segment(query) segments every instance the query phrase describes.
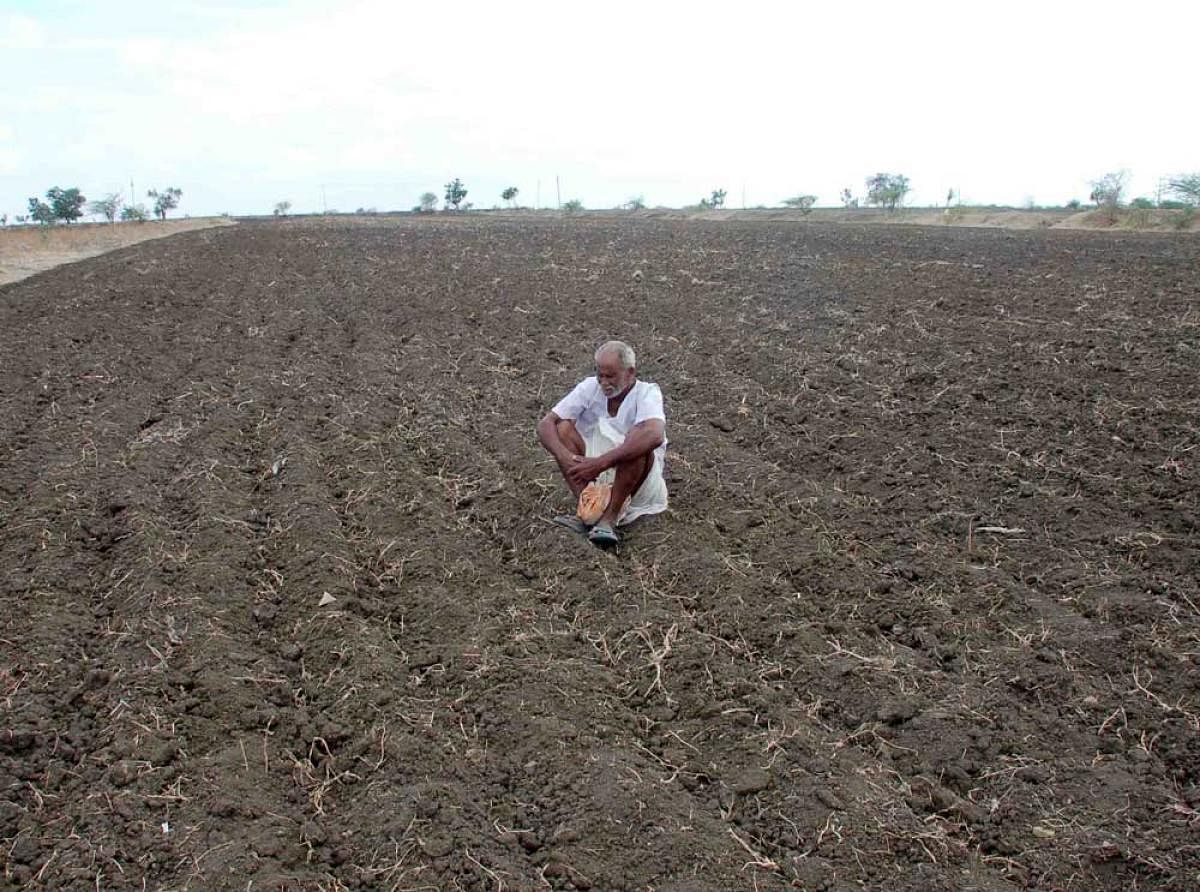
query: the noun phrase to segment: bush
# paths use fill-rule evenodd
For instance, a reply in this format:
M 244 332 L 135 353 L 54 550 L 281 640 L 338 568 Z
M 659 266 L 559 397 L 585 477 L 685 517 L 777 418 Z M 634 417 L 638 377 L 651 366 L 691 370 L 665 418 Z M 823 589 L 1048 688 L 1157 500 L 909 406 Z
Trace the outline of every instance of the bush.
M 1171 179 L 1169 183 L 1169 190 L 1178 200 L 1188 206 L 1195 207 L 1200 207 L 1200 172 L 1186 174 L 1181 174 Z
M 120 213 L 120 220 L 128 222 L 146 222 L 149 218 L 149 214 L 144 205 L 138 204 L 137 205 L 127 206 L 122 209 Z
M 1151 199 L 1144 197 L 1136 197 L 1130 203 L 1130 207 L 1134 209 L 1142 209 L 1147 210 L 1155 208 L 1155 204 Z
M 816 196 L 812 195 L 801 195 L 783 200 L 782 204 L 786 207 L 798 210 L 805 215 L 809 214 L 815 204 Z
M 1104 207 L 1111 210 L 1119 207 L 1128 177 L 1128 171 L 1123 170 L 1106 174 L 1091 183 L 1092 191 L 1089 197 L 1098 207 Z
M 644 200 L 643 196 L 639 195 L 630 198 L 627 202 L 620 206 L 621 209 L 632 211 L 644 210 L 646 206 Z
M 902 205 L 905 197 L 910 190 L 910 185 L 907 177 L 899 174 L 878 173 L 865 181 L 868 189 L 867 200 L 868 204 L 880 206 L 892 211 Z
M 53 210 L 49 205 L 35 197 L 28 198 L 28 219 L 33 222 L 43 225 L 50 225 L 54 223 L 55 217 Z
M 290 211 L 291 205 L 290 201 L 285 200 L 277 203 L 273 209 L 273 215 L 279 217 L 287 216 L 289 211 Z
M 55 186 L 46 193 L 48 199 L 55 218 L 69 224 L 83 215 L 86 199 L 77 188 L 62 189 Z
M 122 199 L 120 195 L 116 193 L 110 193 L 102 199 L 93 201 L 88 204 L 88 211 L 90 214 L 102 216 L 110 223 L 115 221 L 122 204 Z
M 568 213 L 574 213 L 584 209 L 583 203 L 578 199 L 572 199 L 562 204 L 562 210 Z
M 147 191 L 147 197 L 155 199 L 153 209 L 155 214 L 160 220 L 165 221 L 168 211 L 177 207 L 183 191 L 175 187 L 168 187 L 160 193 L 157 189 Z
M 1065 207 L 1070 210 L 1079 210 L 1081 207 L 1081 202 L 1077 199 L 1072 199 L 1066 203 Z
M 447 208 L 452 208 L 459 211 L 460 206 L 467 195 L 468 191 L 460 179 L 456 178 L 451 182 L 445 185 L 445 204 Z

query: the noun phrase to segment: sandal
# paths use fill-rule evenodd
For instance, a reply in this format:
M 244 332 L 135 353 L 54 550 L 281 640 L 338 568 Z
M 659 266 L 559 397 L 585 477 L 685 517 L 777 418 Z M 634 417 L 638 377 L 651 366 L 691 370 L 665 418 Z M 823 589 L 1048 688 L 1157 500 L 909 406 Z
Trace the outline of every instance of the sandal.
M 600 522 L 593 527 L 588 535 L 589 540 L 594 544 L 602 548 L 610 548 L 616 546 L 619 541 L 619 537 L 610 524 L 604 522 Z
M 554 517 L 552 521 L 553 523 L 564 527 L 572 531 L 581 535 L 587 535 L 589 531 L 590 527 L 577 517 L 573 515 L 564 514 Z

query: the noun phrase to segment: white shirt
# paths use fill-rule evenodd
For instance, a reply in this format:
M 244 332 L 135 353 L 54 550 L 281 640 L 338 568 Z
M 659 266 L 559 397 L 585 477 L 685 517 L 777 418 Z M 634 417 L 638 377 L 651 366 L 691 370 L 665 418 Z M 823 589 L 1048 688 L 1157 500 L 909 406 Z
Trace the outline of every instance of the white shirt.
M 655 383 L 637 380 L 623 400 L 615 416 L 609 416 L 607 407 L 608 399 L 601 389 L 596 375 L 583 380 L 552 409 L 553 413 L 561 419 L 575 421 L 577 430 L 586 439 L 588 434 L 601 418 L 607 418 L 610 423 L 624 438 L 635 425 L 651 419 L 666 421 L 661 390 Z M 667 441 L 664 434 L 663 443 L 655 449 L 655 456 L 661 466 L 665 459 Z

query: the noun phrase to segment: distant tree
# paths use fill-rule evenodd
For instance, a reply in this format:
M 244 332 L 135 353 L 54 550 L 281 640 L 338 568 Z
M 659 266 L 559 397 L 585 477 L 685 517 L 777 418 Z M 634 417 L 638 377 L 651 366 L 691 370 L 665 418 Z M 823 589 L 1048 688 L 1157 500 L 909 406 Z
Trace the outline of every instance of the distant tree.
M 429 192 L 423 192 L 419 199 L 419 204 L 413 209 L 419 212 L 428 213 L 435 211 L 438 198 L 435 193 Z
M 109 223 L 113 223 L 117 217 L 123 202 L 121 196 L 116 193 L 110 193 L 102 199 L 92 201 L 88 203 L 88 213 L 99 216 L 103 216 Z
M 77 188 L 64 189 L 57 187 L 53 187 L 46 193 L 54 218 L 69 224 L 83 216 L 86 199 Z
M 569 213 L 574 213 L 584 209 L 583 203 L 578 199 L 571 199 L 561 205 L 563 210 Z
M 509 203 L 510 207 L 515 206 L 515 200 L 519 192 L 518 188 L 514 186 L 510 186 L 504 190 L 501 194 L 503 200 Z
M 287 200 L 277 202 L 273 209 L 273 215 L 281 217 L 283 216 L 287 216 L 291 206 L 291 202 Z
M 53 210 L 50 205 L 35 197 L 28 198 L 28 219 L 36 223 L 43 225 L 52 225 L 56 218 Z
M 644 197 L 640 195 L 632 197 L 620 207 L 625 210 L 634 211 L 642 210 L 646 208 Z
M 817 197 L 813 195 L 800 195 L 783 200 L 782 204 L 787 207 L 798 210 L 807 215 L 812 209 L 815 204 Z
M 8 217 L 6 213 L 4 214 L 0 214 L 0 226 L 7 226 L 8 221 Z
M 858 199 L 854 197 L 852 191 L 848 188 L 844 188 L 841 193 L 840 199 L 843 204 L 844 208 L 848 209 L 858 207 Z
M 1128 171 L 1124 170 L 1108 173 L 1091 182 L 1092 190 L 1089 197 L 1097 206 L 1112 209 L 1119 207 L 1128 178 Z
M 120 213 L 120 220 L 127 222 L 146 222 L 149 218 L 149 214 L 145 206 L 141 204 L 125 206 Z
M 1079 210 L 1081 207 L 1081 202 L 1077 199 L 1072 199 L 1066 203 L 1065 208 L 1072 210 Z
M 168 187 L 161 192 L 154 190 L 149 190 L 146 196 L 155 199 L 153 208 L 155 216 L 160 220 L 165 221 L 168 211 L 177 207 L 183 190 L 173 187 Z
M 1145 197 L 1136 197 L 1130 201 L 1130 207 L 1135 209 L 1144 210 L 1152 209 L 1156 206 L 1152 199 Z
M 458 210 L 463 201 L 467 195 L 468 191 L 460 179 L 456 178 L 451 182 L 445 185 L 445 204 L 448 209 Z
M 953 203 L 956 196 L 956 192 L 952 187 L 948 191 L 946 200 L 947 208 Z
M 866 179 L 866 184 L 868 191 L 866 200 L 868 204 L 879 206 L 892 210 L 902 205 L 905 197 L 910 190 L 909 179 L 905 176 L 900 174 L 878 173 Z
M 714 209 L 719 209 L 724 207 L 727 193 L 725 189 L 717 189 L 712 191 L 710 199 L 710 207 Z
M 1193 207 L 1200 207 L 1200 171 L 1186 174 L 1181 174 L 1171 178 L 1168 184 L 1168 190 L 1177 200 Z

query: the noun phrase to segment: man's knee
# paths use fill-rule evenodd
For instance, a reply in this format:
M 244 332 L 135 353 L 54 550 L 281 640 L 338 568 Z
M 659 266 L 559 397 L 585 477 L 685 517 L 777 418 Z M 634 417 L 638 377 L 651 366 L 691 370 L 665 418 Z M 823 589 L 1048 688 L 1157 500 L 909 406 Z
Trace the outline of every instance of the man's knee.
M 584 446 L 582 438 L 578 432 L 574 421 L 569 419 L 560 419 L 556 424 L 556 431 L 559 438 L 563 443 L 573 448 L 577 453 L 582 454 Z

